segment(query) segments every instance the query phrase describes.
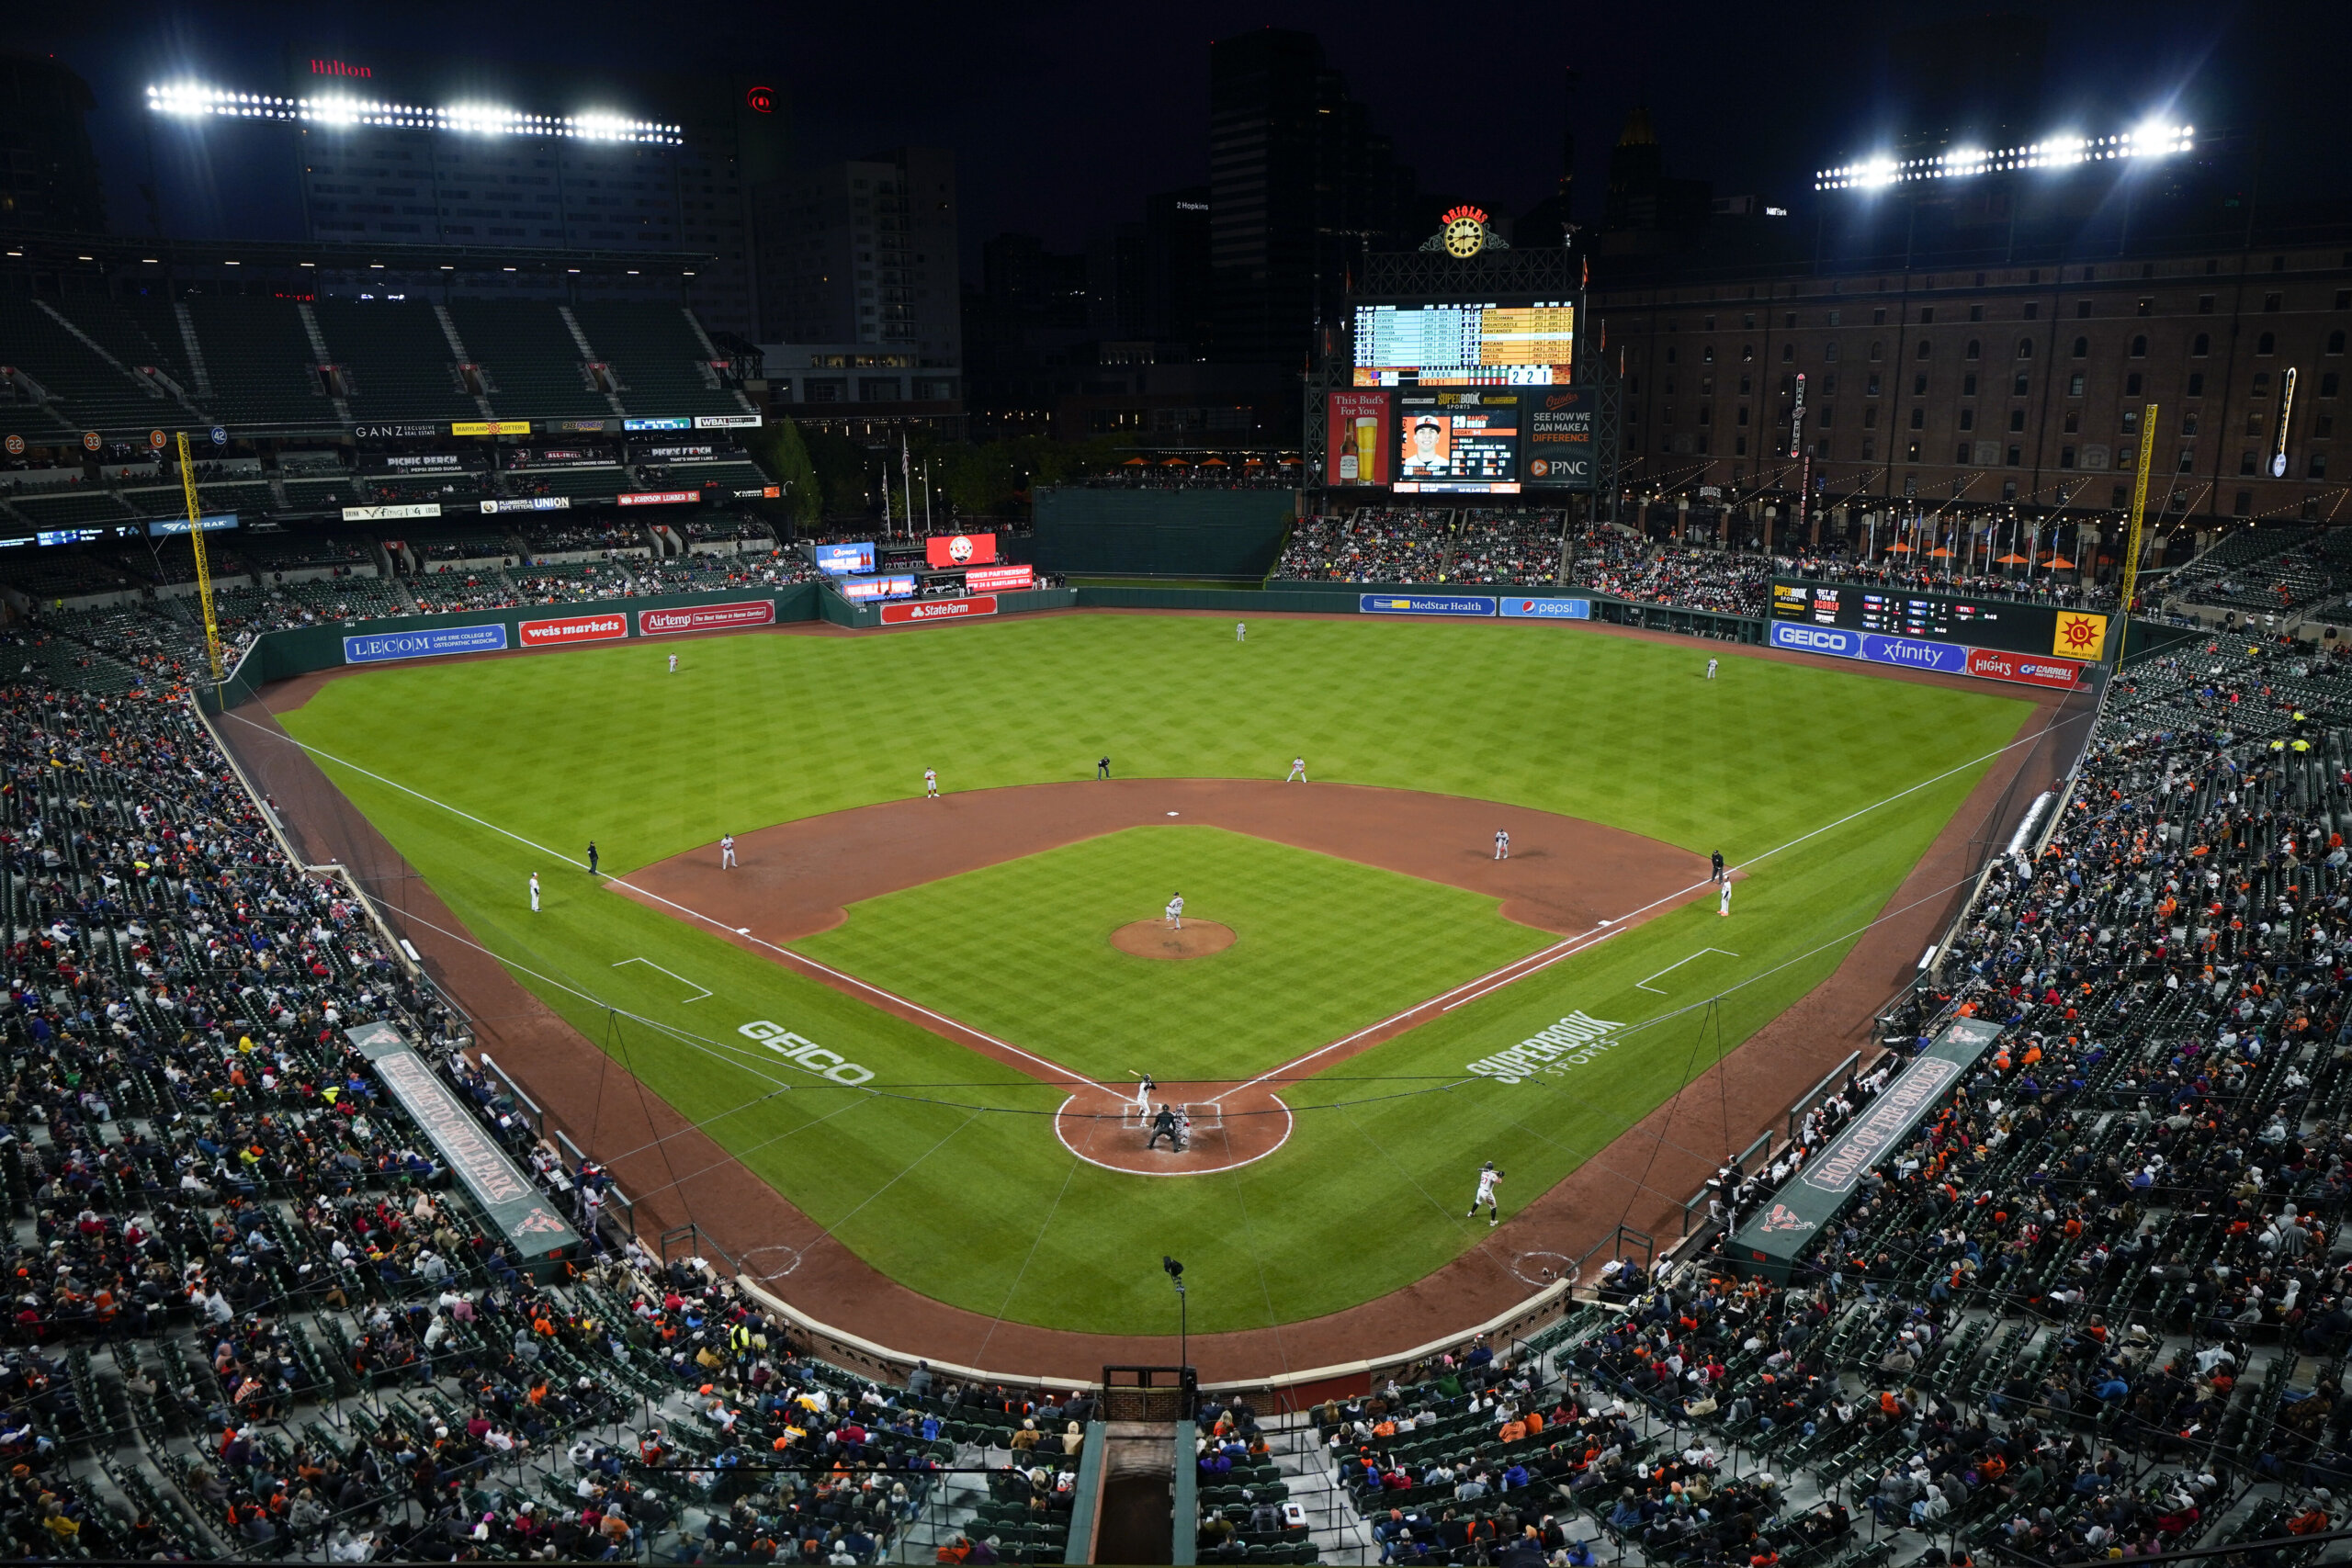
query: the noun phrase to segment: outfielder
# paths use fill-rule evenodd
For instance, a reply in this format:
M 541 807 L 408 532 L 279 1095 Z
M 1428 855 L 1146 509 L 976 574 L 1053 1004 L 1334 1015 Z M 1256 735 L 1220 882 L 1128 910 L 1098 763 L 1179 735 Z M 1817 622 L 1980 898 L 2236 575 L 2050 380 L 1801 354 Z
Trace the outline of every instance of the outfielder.
M 923 776 L 926 792 L 926 798 L 939 798 L 940 795 L 935 770 L 926 768 Z
M 1718 660 L 1711 658 L 1708 661 L 1706 669 L 1705 678 L 1711 681 L 1715 679 L 1717 675 Z
M 1236 629 L 1236 637 L 1237 643 L 1246 641 L 1246 622 L 1237 621 Z
M 737 865 L 735 844 L 731 833 L 723 833 L 720 842 L 722 856 L 722 869 L 735 869 Z
M 530 875 L 529 886 L 530 906 L 533 912 L 539 912 L 541 908 L 541 892 L 539 880 L 535 871 Z
M 1172 930 L 1182 931 L 1181 917 L 1185 904 L 1180 893 L 1171 897 L 1165 908 L 1165 917 Z
M 673 673 L 677 671 L 678 666 L 678 656 L 674 653 L 668 655 L 668 671 Z
M 1303 757 L 1295 758 L 1290 773 L 1284 782 L 1306 782 L 1306 765 Z
M 1492 1161 L 1487 1161 L 1478 1172 L 1476 1191 L 1466 1216 L 1474 1219 L 1477 1209 L 1482 1203 L 1489 1209 L 1489 1226 L 1498 1224 L 1496 1192 L 1496 1186 L 1506 1173 L 1497 1168 Z
M 1510 836 L 1507 830 L 1498 829 L 1495 835 L 1495 849 L 1494 859 L 1498 862 L 1510 859 Z

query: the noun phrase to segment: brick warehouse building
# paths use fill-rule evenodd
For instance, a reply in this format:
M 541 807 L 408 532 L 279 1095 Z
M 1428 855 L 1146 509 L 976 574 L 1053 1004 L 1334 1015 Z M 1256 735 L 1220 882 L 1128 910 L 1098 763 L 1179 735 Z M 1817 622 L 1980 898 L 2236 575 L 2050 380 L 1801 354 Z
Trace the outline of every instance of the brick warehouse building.
M 2142 440 L 2153 441 L 2150 510 L 2185 516 L 2333 517 L 2352 460 L 2333 452 L 2352 313 L 2352 247 L 2333 243 L 2032 266 L 1910 271 L 1596 290 L 1591 298 L 1625 376 L 1625 457 L 1632 485 L 1795 483 L 1789 451 L 1795 375 L 1807 377 L 1805 439 L 1823 495 L 1947 500 L 2055 505 L 2064 497 L 2082 508 L 2123 507 Z M 2283 478 L 2269 474 L 2289 369 L 2296 373 Z

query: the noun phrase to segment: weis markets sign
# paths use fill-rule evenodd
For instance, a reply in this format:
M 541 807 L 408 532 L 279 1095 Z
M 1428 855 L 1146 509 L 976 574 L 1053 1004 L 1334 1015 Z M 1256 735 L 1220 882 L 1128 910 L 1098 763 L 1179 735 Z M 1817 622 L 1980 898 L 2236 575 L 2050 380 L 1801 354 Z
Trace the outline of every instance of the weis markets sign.
M 756 601 L 638 612 L 638 629 L 640 636 L 663 635 L 705 630 L 771 625 L 775 621 L 775 607 L 773 600 Z
M 879 612 L 881 623 L 887 625 L 927 623 L 966 617 L 996 615 L 999 602 L 992 594 L 973 597 L 883 604 Z
M 517 629 L 520 647 L 527 649 L 628 637 L 628 618 L 618 612 L 600 615 L 521 621 Z
M 852 1088 L 867 1082 L 876 1075 L 870 1069 L 854 1063 L 779 1025 L 767 1021 L 755 1021 L 739 1027 L 739 1032 L 802 1070 Z
M 1512 1084 L 1543 1073 L 1555 1077 L 1594 1059 L 1620 1043 L 1614 1034 L 1626 1026 L 1621 1022 L 1600 1020 L 1578 1010 L 1510 1048 L 1466 1065 L 1465 1071 Z
M 360 663 L 505 649 L 507 646 L 507 628 L 502 624 L 430 628 L 425 630 L 345 637 L 343 640 L 346 663 Z

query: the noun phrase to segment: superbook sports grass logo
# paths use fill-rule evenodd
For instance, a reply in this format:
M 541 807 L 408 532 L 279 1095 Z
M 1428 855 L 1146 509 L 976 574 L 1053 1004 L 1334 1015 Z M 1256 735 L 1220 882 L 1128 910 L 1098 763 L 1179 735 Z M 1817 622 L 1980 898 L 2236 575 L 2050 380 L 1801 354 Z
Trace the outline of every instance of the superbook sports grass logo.
M 1613 1033 L 1626 1026 L 1622 1022 L 1600 1020 L 1578 1010 L 1510 1048 L 1465 1065 L 1468 1072 L 1514 1084 L 1542 1072 L 1558 1076 L 1563 1070 L 1585 1064 L 1619 1044 Z
M 770 1021 L 754 1021 L 740 1027 L 738 1032 L 805 1071 L 852 1088 L 867 1082 L 876 1076 L 872 1070 L 854 1063 Z

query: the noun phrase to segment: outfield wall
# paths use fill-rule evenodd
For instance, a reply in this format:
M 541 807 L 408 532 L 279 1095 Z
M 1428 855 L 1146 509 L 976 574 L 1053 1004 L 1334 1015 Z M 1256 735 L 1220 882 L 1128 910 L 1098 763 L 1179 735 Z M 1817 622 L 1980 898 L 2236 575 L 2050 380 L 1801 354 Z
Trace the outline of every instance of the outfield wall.
M 1129 490 L 1079 487 L 1045 487 L 1035 498 L 1034 552 L 1038 570 L 1064 574 L 1227 579 L 1253 583 L 1261 581 L 1277 558 L 1297 508 L 1297 492 L 1286 490 L 1242 489 Z

